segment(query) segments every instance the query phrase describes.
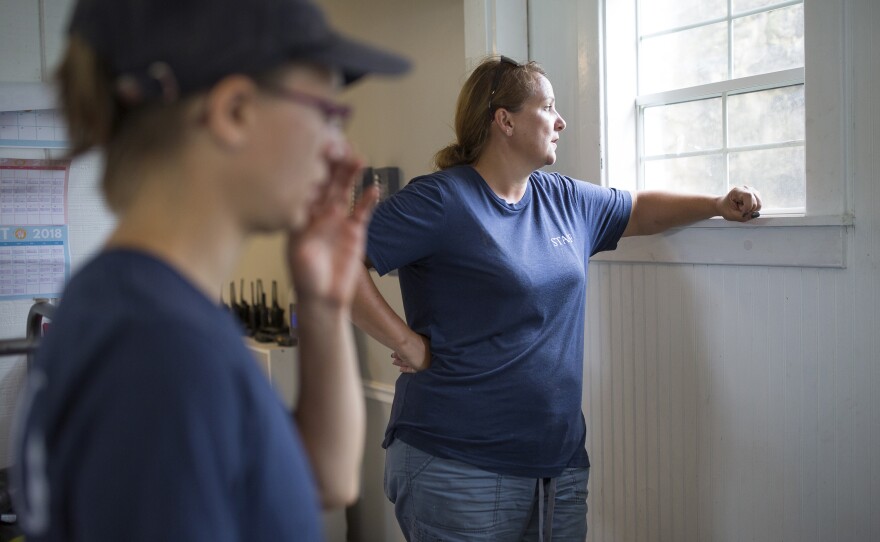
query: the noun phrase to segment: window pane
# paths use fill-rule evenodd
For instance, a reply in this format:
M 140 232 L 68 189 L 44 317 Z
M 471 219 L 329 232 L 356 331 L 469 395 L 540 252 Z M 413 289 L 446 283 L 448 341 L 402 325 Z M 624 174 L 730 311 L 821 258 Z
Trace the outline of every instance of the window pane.
M 757 188 L 761 195 L 764 210 L 804 209 L 805 205 L 805 154 L 803 146 L 785 148 L 738 152 L 731 153 L 729 162 L 730 168 L 730 185 L 747 185 Z
M 804 66 L 804 38 L 803 5 L 799 4 L 733 20 L 733 77 L 742 77 Z
M 775 89 L 734 95 L 728 98 L 728 121 L 729 147 L 778 143 L 805 139 L 804 114 L 804 85 L 797 85 Z
M 728 72 L 727 63 L 727 23 L 719 23 L 642 40 L 639 54 L 640 82 L 640 93 L 644 94 L 726 80 Z
M 727 16 L 727 0 L 642 0 L 639 4 L 639 33 L 643 35 Z
M 721 194 L 726 192 L 723 156 L 719 155 L 651 160 L 645 161 L 645 174 L 644 185 L 645 189 Z
M 646 155 L 677 154 L 714 149 L 720 149 L 723 143 L 722 110 L 720 98 L 715 98 L 664 106 L 649 107 L 644 110 L 644 143 Z

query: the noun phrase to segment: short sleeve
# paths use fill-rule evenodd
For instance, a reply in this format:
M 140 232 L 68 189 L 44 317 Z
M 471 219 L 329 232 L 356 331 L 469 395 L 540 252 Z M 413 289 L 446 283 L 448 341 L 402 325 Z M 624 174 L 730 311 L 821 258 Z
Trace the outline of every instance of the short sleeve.
M 590 256 L 594 255 L 599 252 L 616 249 L 619 241 L 628 223 L 632 207 L 632 201 L 631 194 L 627 191 L 599 186 L 588 182 L 573 180 L 582 201 L 584 216 L 587 222 L 590 235 Z
M 445 226 L 446 216 L 444 211 L 443 192 L 434 178 L 427 176 L 414 179 L 400 191 L 378 206 L 370 223 L 367 244 L 367 256 L 381 276 L 390 271 L 429 257 L 437 250 Z

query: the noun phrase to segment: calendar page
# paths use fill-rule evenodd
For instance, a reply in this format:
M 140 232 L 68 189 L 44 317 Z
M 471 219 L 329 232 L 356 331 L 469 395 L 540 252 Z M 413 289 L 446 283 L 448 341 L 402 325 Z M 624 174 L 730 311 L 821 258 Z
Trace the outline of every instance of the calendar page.
M 67 146 L 66 125 L 61 111 L 53 109 L 42 109 L 38 110 L 0 111 L 0 146 L 11 147 L 44 148 L 62 148 Z
M 69 161 L 32 160 L 0 158 L 0 226 L 9 225 L 63 225 L 67 223 L 67 185 Z
M 59 296 L 69 277 L 70 264 L 67 226 L 26 226 L 8 227 L 0 226 L 0 299 L 17 299 L 43 297 L 51 298 Z
M 41 297 L 58 297 L 69 277 L 70 265 L 67 218 L 67 184 L 70 161 L 61 161 L 0 158 L 0 300 Z

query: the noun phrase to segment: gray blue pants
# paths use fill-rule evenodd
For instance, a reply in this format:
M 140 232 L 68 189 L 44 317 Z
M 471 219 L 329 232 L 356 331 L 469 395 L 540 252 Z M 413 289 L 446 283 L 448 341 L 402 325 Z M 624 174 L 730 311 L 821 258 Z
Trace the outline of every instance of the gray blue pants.
M 395 514 L 406 539 L 411 542 L 474 542 L 491 541 L 510 542 L 531 541 L 582 542 L 586 539 L 587 489 L 589 468 L 566 469 L 559 477 L 552 479 L 527 478 L 490 473 L 461 462 L 432 456 L 396 439 L 386 451 L 385 494 L 395 506 Z

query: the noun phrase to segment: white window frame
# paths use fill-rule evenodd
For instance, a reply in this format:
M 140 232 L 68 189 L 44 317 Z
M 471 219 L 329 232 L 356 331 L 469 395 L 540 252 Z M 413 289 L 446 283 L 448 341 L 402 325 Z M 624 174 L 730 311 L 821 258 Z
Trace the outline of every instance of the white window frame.
M 763 216 L 744 225 L 714 218 L 658 235 L 623 239 L 616 251 L 602 253 L 592 258 L 597 261 L 649 262 L 846 268 L 849 231 L 854 225 L 850 195 L 852 118 L 851 77 L 850 8 L 848 0 L 804 0 L 805 50 L 806 181 L 807 209 L 802 216 Z M 529 0 L 529 57 L 543 64 L 553 85 L 559 110 L 568 123 L 560 141 L 555 169 L 572 177 L 635 191 L 637 180 L 637 148 L 636 67 L 637 39 L 635 21 L 636 0 Z M 628 19 L 629 33 L 616 28 L 607 44 L 602 39 L 609 34 L 606 16 Z M 630 71 L 608 69 L 617 66 L 632 66 Z

